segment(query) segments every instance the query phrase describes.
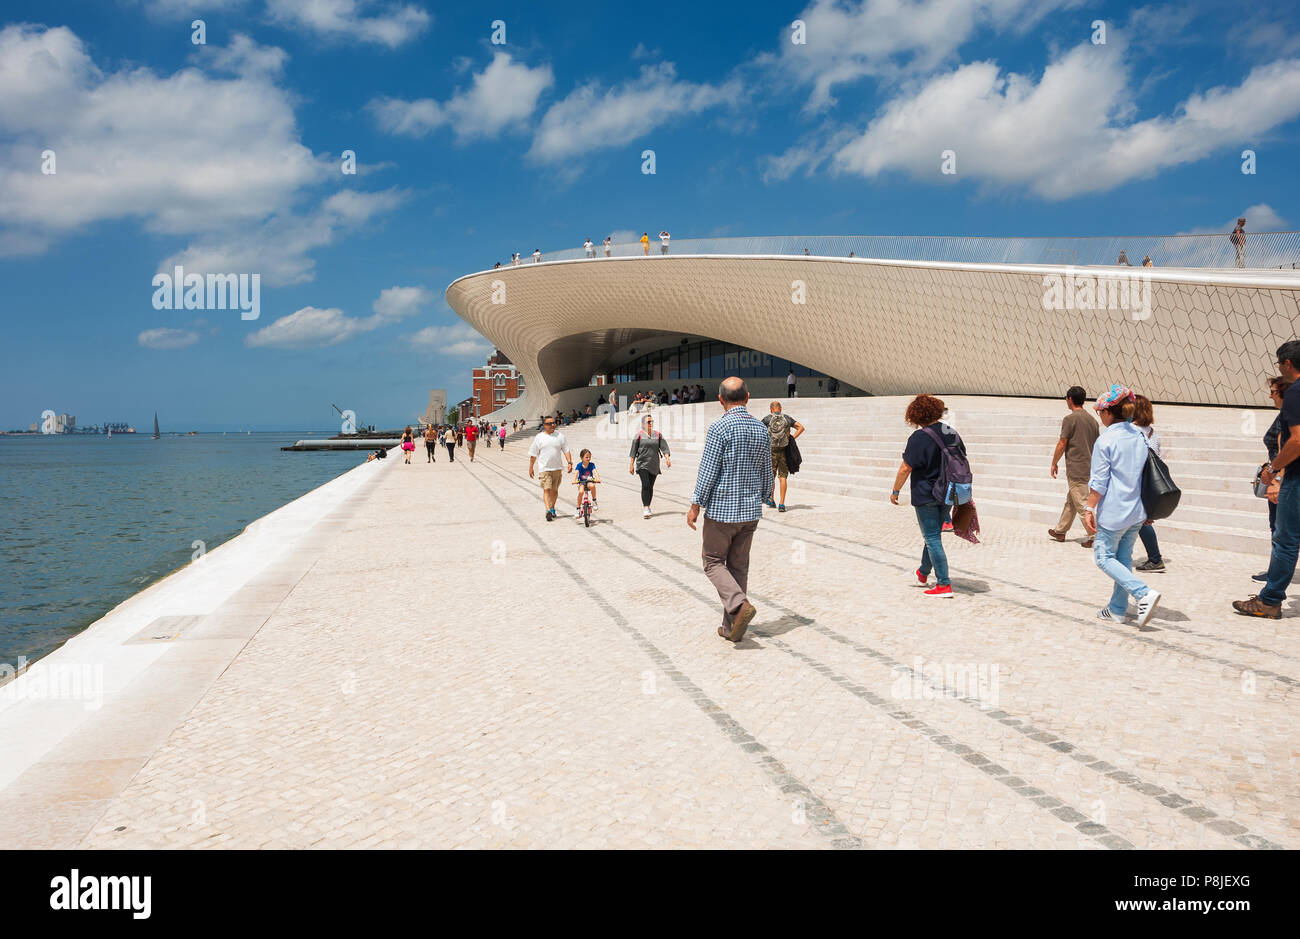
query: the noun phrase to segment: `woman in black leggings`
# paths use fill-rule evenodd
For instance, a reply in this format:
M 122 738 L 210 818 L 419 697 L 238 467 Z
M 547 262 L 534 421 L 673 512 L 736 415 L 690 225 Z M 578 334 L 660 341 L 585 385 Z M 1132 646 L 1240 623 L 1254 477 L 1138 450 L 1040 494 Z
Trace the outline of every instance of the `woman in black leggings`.
M 642 487 L 643 518 L 649 518 L 651 514 L 650 506 L 656 477 L 661 473 L 660 454 L 664 456 L 666 466 L 671 468 L 671 455 L 666 439 L 653 429 L 653 418 L 648 415 L 642 418 L 640 430 L 632 442 L 630 454 L 629 473 L 639 475 Z

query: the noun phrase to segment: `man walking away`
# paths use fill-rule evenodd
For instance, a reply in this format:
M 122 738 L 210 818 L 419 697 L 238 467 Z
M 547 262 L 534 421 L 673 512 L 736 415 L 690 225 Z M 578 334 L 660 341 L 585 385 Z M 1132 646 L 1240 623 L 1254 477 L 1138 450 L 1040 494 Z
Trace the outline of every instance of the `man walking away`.
M 791 416 L 783 413 L 781 404 L 774 400 L 770 405 L 770 412 L 761 422 L 767 427 L 770 438 L 771 460 L 774 477 L 774 486 L 765 500 L 765 504 L 782 512 L 786 511 L 785 501 L 787 489 L 789 470 L 787 463 L 786 449 L 791 439 L 800 437 L 805 428 Z M 776 486 L 779 486 L 780 502 L 776 501 Z
M 1259 594 L 1244 601 L 1233 601 L 1233 607 L 1239 614 L 1277 619 L 1281 618 L 1281 605 L 1286 597 L 1286 589 L 1293 579 L 1300 549 L 1300 470 L 1283 473 L 1276 505 L 1276 512 L 1267 582 Z M 1261 478 L 1265 485 L 1271 485 L 1277 474 L 1291 465 L 1300 455 L 1300 433 L 1294 430 L 1300 423 L 1300 340 L 1292 339 L 1277 349 L 1278 366 L 1283 379 L 1291 384 L 1284 394 L 1279 419 L 1281 427 L 1279 439 L 1287 440 L 1278 454 L 1264 467 Z
M 792 366 L 790 366 L 786 377 L 787 393 L 787 398 L 795 397 L 797 389 L 797 380 Z
M 704 514 L 702 541 L 702 559 L 705 573 L 718 593 L 723 605 L 723 620 L 717 634 L 733 642 L 740 642 L 756 611 L 746 596 L 750 549 L 761 512 L 763 495 L 772 489 L 773 481 L 769 433 L 746 409 L 749 393 L 742 379 L 730 376 L 720 384 L 718 399 L 725 414 L 708 428 L 691 506 L 685 519 L 693 531 L 702 510 Z
M 1069 412 L 1062 422 L 1060 436 L 1053 455 L 1050 474 L 1053 479 L 1057 478 L 1059 460 L 1065 455 L 1068 488 L 1064 507 L 1057 526 L 1048 530 L 1049 537 L 1059 542 L 1064 541 L 1076 517 L 1082 517 L 1087 507 L 1092 451 L 1100 432 L 1097 421 L 1082 407 L 1088 396 L 1081 386 L 1073 386 L 1066 392 L 1066 403 Z M 1083 547 L 1091 547 L 1094 539 L 1089 535 L 1083 543 Z
M 546 521 L 553 521 L 556 515 L 555 506 L 566 460 L 567 472 L 573 472 L 572 456 L 564 435 L 556 429 L 556 420 L 552 417 L 546 417 L 543 422 L 543 430 L 535 436 L 529 450 L 529 478 L 539 475 L 546 511 Z
M 1240 268 L 1245 268 L 1245 234 L 1244 227 L 1246 220 L 1244 217 L 1240 217 L 1230 237 L 1230 240 L 1235 250 L 1235 267 Z

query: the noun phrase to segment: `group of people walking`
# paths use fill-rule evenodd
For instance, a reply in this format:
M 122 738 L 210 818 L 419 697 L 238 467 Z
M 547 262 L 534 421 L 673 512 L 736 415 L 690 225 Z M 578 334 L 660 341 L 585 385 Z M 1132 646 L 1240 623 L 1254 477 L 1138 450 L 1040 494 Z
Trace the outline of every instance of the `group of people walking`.
M 1108 604 L 1097 611 L 1098 619 L 1119 622 L 1133 613 L 1137 626 L 1146 626 L 1164 597 L 1138 575 L 1167 569 L 1143 492 L 1152 456 L 1161 456 L 1151 400 L 1118 382 L 1098 396 L 1088 412 L 1085 388 L 1075 385 L 1065 393 L 1066 409 L 1049 471 L 1054 479 L 1064 458 L 1068 491 L 1059 523 L 1047 531 L 1051 540 L 1063 543 L 1076 518 L 1082 520 L 1095 565 L 1114 582 Z M 747 594 L 750 550 L 764 504 L 784 510 L 790 445 L 805 429 L 775 401 L 761 422 L 748 413 L 749 393 L 743 380 L 734 376 L 720 383 L 718 398 L 724 413 L 707 431 L 686 523 L 701 534 L 701 563 L 722 604 L 721 637 L 739 643 L 757 613 Z M 978 526 L 965 441 L 944 419 L 947 411 L 942 399 L 923 393 L 908 403 L 903 419 L 912 427 L 889 498 L 896 506 L 907 483 L 923 544 L 914 579 L 928 597 L 951 597 L 954 593 L 942 534 L 951 531 L 975 543 Z M 1288 474 L 1287 467 L 1300 457 L 1300 434 L 1290 433 L 1300 422 L 1300 340 L 1289 341 L 1277 350 L 1279 375 L 1269 380 L 1269 393 L 1279 413 L 1263 439 L 1269 458 L 1256 481 L 1268 499 L 1272 546 L 1269 568 L 1254 577 L 1265 585 L 1258 595 L 1232 604 L 1238 614 L 1278 618 L 1300 555 L 1300 473 Z M 574 472 L 573 456 L 555 418 L 548 417 L 530 447 L 529 476 L 540 479 L 548 522 L 555 518 L 559 484 L 565 472 Z M 643 517 L 649 518 L 656 478 L 671 465 L 671 449 L 649 414 L 641 416 L 629 453 L 629 473 L 640 476 Z M 593 495 L 600 480 L 589 450 L 584 450 L 577 477 L 579 515 L 584 489 Z M 1131 555 L 1141 539 L 1148 557 L 1135 567 Z
M 497 441 L 500 449 L 504 450 L 508 433 L 506 423 L 493 424 L 488 422 L 427 425 L 423 435 L 427 463 L 437 463 L 436 456 L 439 445 L 446 446 L 449 461 L 454 462 L 457 448 L 466 446 L 470 462 L 474 461 L 478 441 L 483 439 L 490 450 L 493 440 Z M 416 434 L 408 424 L 403 433 L 400 446 L 403 452 L 405 464 L 410 464 L 412 455 L 416 448 L 415 441 Z M 520 422 L 516 421 L 511 425 L 511 431 L 517 430 Z

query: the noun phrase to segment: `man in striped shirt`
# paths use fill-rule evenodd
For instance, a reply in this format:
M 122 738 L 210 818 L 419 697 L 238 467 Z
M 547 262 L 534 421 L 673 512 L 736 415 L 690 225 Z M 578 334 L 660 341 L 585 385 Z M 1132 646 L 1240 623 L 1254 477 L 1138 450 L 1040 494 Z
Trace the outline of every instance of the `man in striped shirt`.
M 725 412 L 708 430 L 687 522 L 693 531 L 703 509 L 702 559 L 705 572 L 717 591 L 723 604 L 723 625 L 717 630 L 721 637 L 739 643 L 756 612 L 746 595 L 750 549 L 762 508 L 762 500 L 772 489 L 774 479 L 768 430 L 746 410 L 749 393 L 741 378 L 729 377 L 720 384 L 718 399 Z

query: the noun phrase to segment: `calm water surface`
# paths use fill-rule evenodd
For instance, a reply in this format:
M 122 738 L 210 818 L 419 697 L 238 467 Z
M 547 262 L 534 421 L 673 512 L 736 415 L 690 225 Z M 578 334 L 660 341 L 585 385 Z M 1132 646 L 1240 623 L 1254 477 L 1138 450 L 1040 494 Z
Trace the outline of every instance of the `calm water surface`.
M 309 435 L 299 433 L 236 435 L 165 436 L 155 442 L 146 434 L 112 436 L 0 436 L 0 661 L 16 666 L 19 655 L 31 662 L 57 648 L 120 602 L 192 560 L 195 540 L 204 542 L 208 551 L 241 532 L 246 525 L 365 461 L 366 451 L 283 453 L 278 448 Z

